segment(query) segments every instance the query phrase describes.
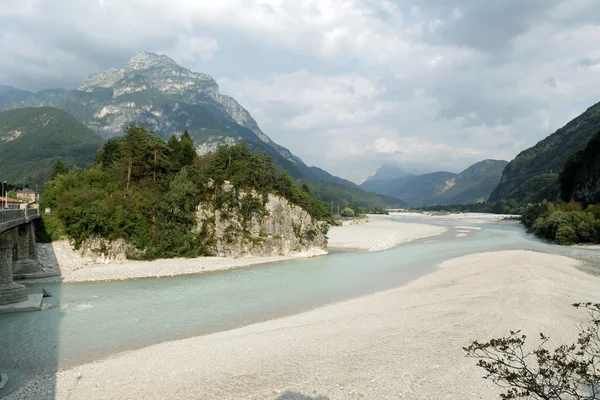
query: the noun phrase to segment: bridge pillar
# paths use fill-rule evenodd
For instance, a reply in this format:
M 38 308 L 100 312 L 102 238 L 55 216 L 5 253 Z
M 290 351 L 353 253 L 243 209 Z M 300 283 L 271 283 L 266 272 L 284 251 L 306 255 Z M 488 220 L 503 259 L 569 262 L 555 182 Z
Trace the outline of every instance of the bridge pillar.
M 4 305 L 18 303 L 28 300 L 28 295 L 27 290 L 24 286 L 14 283 L 12 278 L 13 274 L 12 267 L 12 245 L 9 241 L 0 239 L 0 305 Z
M 16 275 L 20 275 L 40 272 L 42 267 L 37 258 L 37 248 L 35 240 L 35 230 L 33 223 L 27 223 L 18 227 L 18 237 L 16 241 L 16 256 L 13 262 L 13 273 Z

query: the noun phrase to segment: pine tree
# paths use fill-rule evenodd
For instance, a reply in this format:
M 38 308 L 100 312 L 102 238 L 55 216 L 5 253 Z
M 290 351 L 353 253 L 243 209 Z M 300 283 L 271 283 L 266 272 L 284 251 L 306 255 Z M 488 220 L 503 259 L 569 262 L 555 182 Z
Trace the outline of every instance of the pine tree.
M 63 162 L 59 160 L 58 160 L 54 163 L 51 175 L 51 179 L 53 179 L 58 176 L 69 172 L 69 169 L 65 166 Z

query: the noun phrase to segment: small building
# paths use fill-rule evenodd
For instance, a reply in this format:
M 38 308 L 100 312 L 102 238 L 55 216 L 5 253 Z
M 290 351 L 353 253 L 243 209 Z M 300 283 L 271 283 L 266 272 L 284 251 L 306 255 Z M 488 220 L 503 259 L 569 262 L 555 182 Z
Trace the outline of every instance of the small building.
M 10 198 L 8 197 L 4 197 L 0 196 L 0 210 L 17 210 L 21 209 L 21 206 L 23 202 L 17 199 Z
M 25 189 L 17 191 L 16 194 L 17 194 L 17 198 L 24 201 L 29 203 L 34 202 L 38 200 L 37 196 L 38 197 L 36 192 L 29 188 L 25 188 Z

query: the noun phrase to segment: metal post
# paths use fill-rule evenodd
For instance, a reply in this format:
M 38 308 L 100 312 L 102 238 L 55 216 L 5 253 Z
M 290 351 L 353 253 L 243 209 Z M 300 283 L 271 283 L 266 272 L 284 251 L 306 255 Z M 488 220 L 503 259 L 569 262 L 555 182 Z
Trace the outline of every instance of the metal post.
M 4 196 L 4 187 L 5 181 L 3 181 L 1 187 L 2 185 L 2 196 Z M 2 199 L 3 203 L 2 205 L 4 206 L 4 199 Z
M 7 207 L 7 194 L 6 192 L 4 197 L 5 203 L 4 208 L 6 211 Z M 7 185 L 7 181 L 3 181 L 4 185 L 2 186 L 6 185 L 6 189 L 8 189 Z

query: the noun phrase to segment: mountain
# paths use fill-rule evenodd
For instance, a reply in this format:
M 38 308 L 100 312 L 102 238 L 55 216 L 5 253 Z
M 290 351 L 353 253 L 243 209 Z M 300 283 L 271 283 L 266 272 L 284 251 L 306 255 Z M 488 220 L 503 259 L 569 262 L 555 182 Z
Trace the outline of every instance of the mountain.
M 45 107 L 27 108 L 0 112 L 0 171 L 4 171 L 0 179 L 15 183 L 20 182 L 25 178 L 28 183 L 42 183 L 48 179 L 55 161 L 60 160 L 68 167 L 76 165 L 82 167 L 94 160 L 96 152 L 103 142 L 102 138 L 64 111 L 55 108 Z
M 386 191 L 392 181 L 402 178 L 409 178 L 415 176 L 414 174 L 406 171 L 396 166 L 388 164 L 384 164 L 379 168 L 377 169 L 375 175 L 368 177 L 366 181 L 362 183 L 359 187 L 368 192 L 382 193 Z
M 318 197 L 327 204 L 333 203 L 335 205 L 343 203 L 346 201 L 359 207 L 368 208 L 377 208 L 388 209 L 407 208 L 408 204 L 404 201 L 400 199 L 363 190 L 355 186 L 337 182 L 329 182 L 310 180 L 300 180 L 301 183 L 306 183 L 312 194 Z
M 490 197 L 489 201 L 507 200 L 511 199 L 521 202 L 536 202 L 544 199 L 555 200 L 558 196 L 558 186 L 557 179 L 569 157 L 584 148 L 590 140 L 600 129 L 600 103 L 597 103 L 580 115 L 555 132 L 532 147 L 523 151 L 505 167 L 499 184 Z
M 414 174 L 410 172 L 404 170 L 396 166 L 388 164 L 384 164 L 379 168 L 377 169 L 375 175 L 369 176 L 365 182 L 369 181 L 394 179 L 407 176 L 414 176 Z
M 453 185 L 433 200 L 440 204 L 456 204 L 473 203 L 485 201 L 498 184 L 503 171 L 508 162 L 503 160 L 491 160 L 487 159 L 474 164 L 458 174 Z
M 440 171 L 412 177 L 410 179 L 400 178 L 390 183 L 390 188 L 386 195 L 401 198 L 406 201 L 409 205 L 414 206 L 426 205 L 440 203 L 434 199 L 439 195 L 453 186 L 458 175 L 454 173 L 444 171 Z
M 157 134 L 165 139 L 174 134 L 180 135 L 187 129 L 194 141 L 200 154 L 214 151 L 219 143 L 232 144 L 244 140 L 251 149 L 266 152 L 295 177 L 328 178 L 317 171 L 313 171 L 288 150 L 275 143 L 262 132 L 250 114 L 233 98 L 220 94 L 217 83 L 209 75 L 193 72 L 178 65 L 168 57 L 142 51 L 133 57 L 124 66 L 97 73 L 87 78 L 78 89 L 66 92 L 42 91 L 35 94 L 12 88 L 4 89 L 8 93 L 0 98 L 6 100 L 0 105 L 0 109 L 11 109 L 32 106 L 49 105 L 65 110 L 104 138 L 121 135 L 128 125 L 143 123 Z
M 559 180 L 562 200 L 567 201 L 573 200 L 587 204 L 594 204 L 600 203 L 600 130 L 588 143 L 585 148 L 572 155 L 568 160 L 559 176 Z
M 31 92 L 18 89 L 11 86 L 4 85 L 0 85 L 0 104 L 5 103 L 11 103 L 15 105 L 21 105 L 19 108 L 30 106 L 39 106 L 56 99 L 61 99 L 65 95 L 66 91 L 62 89 L 48 89 L 40 91 L 36 93 Z
M 380 194 L 400 198 L 413 206 L 440 204 L 460 204 L 473 202 L 484 201 L 498 184 L 503 170 L 508 161 L 500 160 L 483 160 L 469 167 L 458 174 L 442 171 L 415 176 L 407 175 L 394 179 L 369 179 L 360 185 L 362 189 L 375 191 Z
M 64 110 L 104 138 L 121 135 L 127 125 L 142 123 L 164 139 L 174 134 L 180 136 L 187 129 L 194 142 L 198 153 L 203 154 L 214 151 L 219 144 L 233 144 L 244 140 L 252 151 L 264 151 L 281 167 L 285 169 L 296 179 L 309 179 L 357 187 L 354 183 L 332 175 L 317 167 L 309 167 L 298 157 L 269 138 L 260 128 L 249 112 L 234 99 L 220 93 L 216 81 L 207 74 L 193 72 L 179 65 L 167 56 L 141 51 L 122 66 L 94 74 L 86 79 L 78 89 L 69 91 L 49 90 L 34 93 L 4 86 L 0 94 L 0 111 L 26 107 L 51 106 Z

